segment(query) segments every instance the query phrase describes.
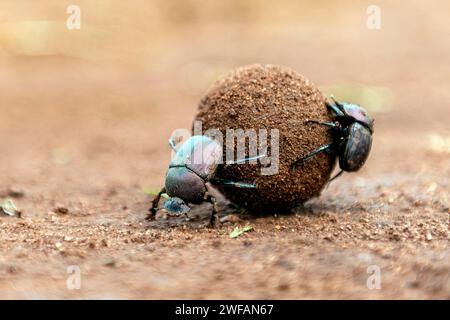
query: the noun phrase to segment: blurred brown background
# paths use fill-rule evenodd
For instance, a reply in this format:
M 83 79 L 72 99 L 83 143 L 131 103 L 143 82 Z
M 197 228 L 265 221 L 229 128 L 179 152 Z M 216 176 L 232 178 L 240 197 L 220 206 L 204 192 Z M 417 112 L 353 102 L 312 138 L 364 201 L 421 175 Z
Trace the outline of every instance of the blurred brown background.
M 1 217 L 0 247 L 5 254 L 0 263 L 0 297 L 73 297 L 64 289 L 66 264 L 80 260 L 97 277 L 77 296 L 160 297 L 243 297 L 250 298 L 291 297 L 448 297 L 448 262 L 447 239 L 450 137 L 450 41 L 449 3 L 441 0 L 426 4 L 422 1 L 239 1 L 117 1 L 33 1 L 19 0 L 0 2 L 0 161 L 4 195 L 12 188 L 23 190 L 26 196 L 14 201 L 24 211 L 25 223 Z M 363 104 L 376 117 L 375 140 L 369 163 L 357 174 L 345 176 L 325 191 L 322 197 L 312 202 L 314 212 L 339 215 L 350 211 L 359 218 L 365 215 L 388 224 L 376 225 L 375 249 L 364 241 L 365 229 L 355 236 L 334 235 L 334 243 L 322 242 L 329 230 L 313 234 L 320 246 L 338 247 L 343 243 L 353 243 L 353 250 L 388 250 L 402 272 L 394 268 L 388 276 L 393 284 L 383 292 L 366 291 L 364 281 L 348 284 L 356 279 L 344 269 L 329 286 L 300 287 L 279 293 L 277 283 L 264 288 L 245 287 L 238 293 L 223 285 L 210 292 L 198 284 L 200 275 L 189 268 L 199 248 L 184 248 L 186 271 L 192 270 L 189 296 L 182 276 L 167 276 L 171 285 L 151 282 L 140 288 L 139 280 L 153 260 L 148 248 L 152 234 L 146 233 L 142 222 L 149 201 L 142 190 L 161 186 L 170 154 L 166 139 L 175 128 L 190 128 L 199 99 L 212 82 L 236 67 L 254 63 L 283 64 L 303 74 L 327 93 L 333 93 L 340 99 Z M 408 245 L 390 244 L 390 234 L 398 231 L 395 222 L 399 213 L 404 223 L 423 223 L 415 235 L 405 238 Z M 94 273 L 97 256 L 109 256 L 128 265 L 128 279 L 121 270 Z M 81 30 L 68 30 L 66 9 L 71 3 L 81 7 Z M 368 6 L 373 4 L 381 8 L 381 30 L 367 29 Z M 193 241 L 203 243 L 218 240 L 227 241 L 227 231 L 218 231 L 218 235 L 196 234 Z M 421 274 L 415 266 L 423 262 L 428 268 L 424 281 L 411 290 L 405 283 Z M 319 271 L 321 261 L 312 258 L 291 272 Z M 62 204 L 74 214 L 73 220 L 59 217 L 52 210 Z M 108 286 L 100 293 L 95 281 L 106 283 L 109 277 L 120 277 L 125 282 Z M 418 258 L 424 252 L 436 259 L 437 271 Z M 127 245 L 125 240 L 140 231 L 145 239 Z M 92 240 L 96 248 L 104 240 L 111 243 L 97 252 L 89 250 Z M 116 231 L 105 234 L 95 228 L 104 223 Z M 130 251 L 143 258 L 136 264 L 127 260 Z M 171 255 L 162 259 L 162 269 L 169 268 Z M 271 240 L 255 233 L 262 246 Z M 205 249 L 204 259 L 214 259 L 214 253 Z M 82 238 L 73 243 L 62 240 L 67 236 Z M 317 249 L 297 243 L 305 253 Z M 267 220 L 258 226 L 271 234 Z M 13 264 L 20 274 L 9 273 L 9 264 Z M 64 243 L 63 255 L 57 243 Z M 293 283 L 302 277 L 292 275 Z M 326 223 L 319 219 L 307 223 Z M 236 274 L 245 274 L 245 270 L 238 269 Z
M 68 30 L 66 26 L 68 2 L 54 1 L 35 2 L 25 1 L 3 1 L 0 5 L 1 127 L 3 137 L 24 138 L 23 144 L 18 141 L 16 155 L 26 162 L 18 167 L 17 158 L 8 163 L 8 172 L 30 168 L 34 173 L 41 165 L 34 156 L 25 156 L 35 148 L 72 148 L 73 153 L 80 152 L 79 140 L 85 133 L 87 148 L 97 139 L 107 141 L 103 146 L 118 156 L 117 161 L 133 152 L 133 147 L 148 151 L 147 164 L 130 173 L 129 180 L 141 179 L 140 184 L 148 183 L 148 176 L 161 172 L 166 162 L 150 160 L 152 148 L 164 146 L 170 133 L 176 127 L 189 127 L 199 99 L 212 82 L 235 67 L 255 63 L 281 64 L 293 68 L 323 88 L 344 84 L 357 91 L 358 85 L 388 89 L 388 102 L 377 116 L 377 132 L 385 131 L 385 118 L 390 118 L 389 130 L 393 139 L 399 134 L 409 137 L 421 127 L 440 134 L 448 128 L 448 75 L 450 71 L 450 24 L 446 22 L 446 2 L 436 2 L 436 9 L 422 7 L 419 0 L 406 5 L 383 2 L 377 3 L 381 10 L 381 30 L 370 30 L 366 27 L 368 2 L 336 1 L 167 1 L 78 1 L 81 11 L 81 30 Z M 132 137 L 148 140 L 145 145 L 132 146 Z M 3 149 L 12 148 L 10 139 L 2 139 Z M 93 149 L 86 156 L 94 156 L 102 151 Z M 406 149 L 406 141 L 395 146 Z M 49 130 L 52 137 L 42 139 Z

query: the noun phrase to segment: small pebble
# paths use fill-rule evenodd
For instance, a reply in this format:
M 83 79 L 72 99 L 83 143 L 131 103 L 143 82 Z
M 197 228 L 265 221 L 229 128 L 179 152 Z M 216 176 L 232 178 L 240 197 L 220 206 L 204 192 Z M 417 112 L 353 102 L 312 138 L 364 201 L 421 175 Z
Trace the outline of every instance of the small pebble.
M 60 206 L 60 205 L 56 207 L 54 211 L 56 213 L 63 214 L 67 214 L 69 213 L 69 209 L 63 206 Z
M 22 189 L 16 187 L 12 187 L 8 189 L 8 196 L 14 198 L 20 198 L 24 197 L 25 193 Z
M 115 267 L 116 265 L 116 260 L 114 258 L 110 257 L 109 257 L 104 260 L 103 265 L 110 267 Z

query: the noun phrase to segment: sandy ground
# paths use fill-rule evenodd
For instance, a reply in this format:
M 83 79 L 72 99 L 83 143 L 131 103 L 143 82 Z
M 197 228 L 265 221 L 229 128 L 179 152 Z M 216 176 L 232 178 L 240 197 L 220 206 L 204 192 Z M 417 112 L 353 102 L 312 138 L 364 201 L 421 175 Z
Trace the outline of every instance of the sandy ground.
M 23 218 L 0 216 L 0 298 L 127 298 L 146 299 L 195 298 L 222 299 L 235 298 L 282 299 L 325 298 L 450 299 L 449 203 L 450 175 L 450 156 L 446 148 L 428 137 L 449 137 L 450 27 L 442 9 L 423 8 L 413 1 L 408 9 L 384 3 L 383 30 L 371 32 L 365 28 L 365 5 L 345 10 L 325 25 L 314 24 L 314 17 L 328 18 L 330 12 L 320 9 L 300 27 L 287 21 L 265 29 L 260 24 L 235 21 L 214 24 L 185 26 L 167 38 L 164 56 L 148 62 L 145 67 L 118 63 L 113 67 L 63 55 L 38 56 L 2 56 L 0 81 L 0 167 L 2 171 L 1 197 L 12 196 Z M 215 229 L 204 228 L 209 208 L 207 204 L 194 209 L 191 222 L 178 218 L 144 221 L 151 198 L 142 190 L 161 187 L 170 155 L 167 139 L 174 128 L 190 128 L 200 96 L 208 84 L 221 73 L 237 66 L 256 62 L 282 64 L 293 68 L 320 86 L 341 82 L 357 82 L 389 88 L 394 95 L 391 108 L 374 113 L 376 120 L 373 150 L 364 168 L 356 174 L 346 174 L 330 185 L 323 193 L 289 215 L 251 215 L 238 212 L 221 198 L 222 215 L 231 214 L 232 219 Z M 71 291 L 67 286 L 67 268 L 74 265 L 81 269 L 81 289 Z M 381 288 L 371 290 L 367 286 L 371 265 L 380 270 Z M 235 227 L 251 225 L 255 230 L 232 240 L 228 235 Z

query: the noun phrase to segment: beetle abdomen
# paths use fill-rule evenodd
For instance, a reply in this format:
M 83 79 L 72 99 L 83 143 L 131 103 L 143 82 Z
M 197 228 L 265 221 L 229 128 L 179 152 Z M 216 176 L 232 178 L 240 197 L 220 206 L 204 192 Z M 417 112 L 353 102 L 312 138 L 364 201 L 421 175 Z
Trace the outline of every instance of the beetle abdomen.
M 189 203 L 199 203 L 204 201 L 204 196 L 206 189 L 205 182 L 197 175 L 186 167 L 169 167 L 166 176 L 166 180 L 165 185 L 167 194 L 171 197 L 176 197 L 181 198 L 184 202 Z
M 357 122 L 356 122 L 349 126 L 349 132 L 346 145 L 343 153 L 340 153 L 339 161 L 340 167 L 342 170 L 351 172 L 359 170 L 364 164 L 370 152 L 372 142 L 372 138 L 371 133 L 369 129 Z

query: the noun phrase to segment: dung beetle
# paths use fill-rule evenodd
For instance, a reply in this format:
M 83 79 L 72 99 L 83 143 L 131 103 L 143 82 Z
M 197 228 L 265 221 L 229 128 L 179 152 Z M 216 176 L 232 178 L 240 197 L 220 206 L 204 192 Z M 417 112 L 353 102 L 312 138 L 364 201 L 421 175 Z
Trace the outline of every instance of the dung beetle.
M 165 185 L 153 200 L 151 205 L 149 219 L 154 219 L 158 209 L 158 204 L 161 197 L 165 192 L 170 198 L 164 203 L 164 207 L 169 213 L 176 214 L 187 214 L 190 209 L 189 204 L 198 204 L 206 201 L 212 204 L 212 210 L 209 223 L 212 227 L 217 218 L 218 211 L 216 199 L 210 194 L 209 185 L 225 185 L 238 188 L 256 188 L 256 185 L 252 183 L 240 182 L 216 178 L 216 174 L 222 164 L 223 150 L 221 144 L 215 140 L 203 135 L 199 135 L 191 137 L 178 148 L 172 136 L 169 140 L 169 144 L 176 154 L 171 161 L 166 174 Z M 264 157 L 264 155 L 254 156 L 234 161 L 229 161 L 224 165 L 238 164 Z
M 333 104 L 326 102 L 327 107 L 333 114 L 335 118 L 333 122 L 325 122 L 314 120 L 308 120 L 307 122 L 313 123 L 330 127 L 333 135 L 333 142 L 321 146 L 311 152 L 306 156 L 299 159 L 294 162 L 291 167 L 293 170 L 304 162 L 323 152 L 331 153 L 339 158 L 339 164 L 341 171 L 333 177 L 330 181 L 334 180 L 345 171 L 350 172 L 354 172 L 358 170 L 362 167 L 369 155 L 372 143 L 372 139 L 374 120 L 365 109 L 358 105 L 344 102 L 337 102 L 332 95 Z

